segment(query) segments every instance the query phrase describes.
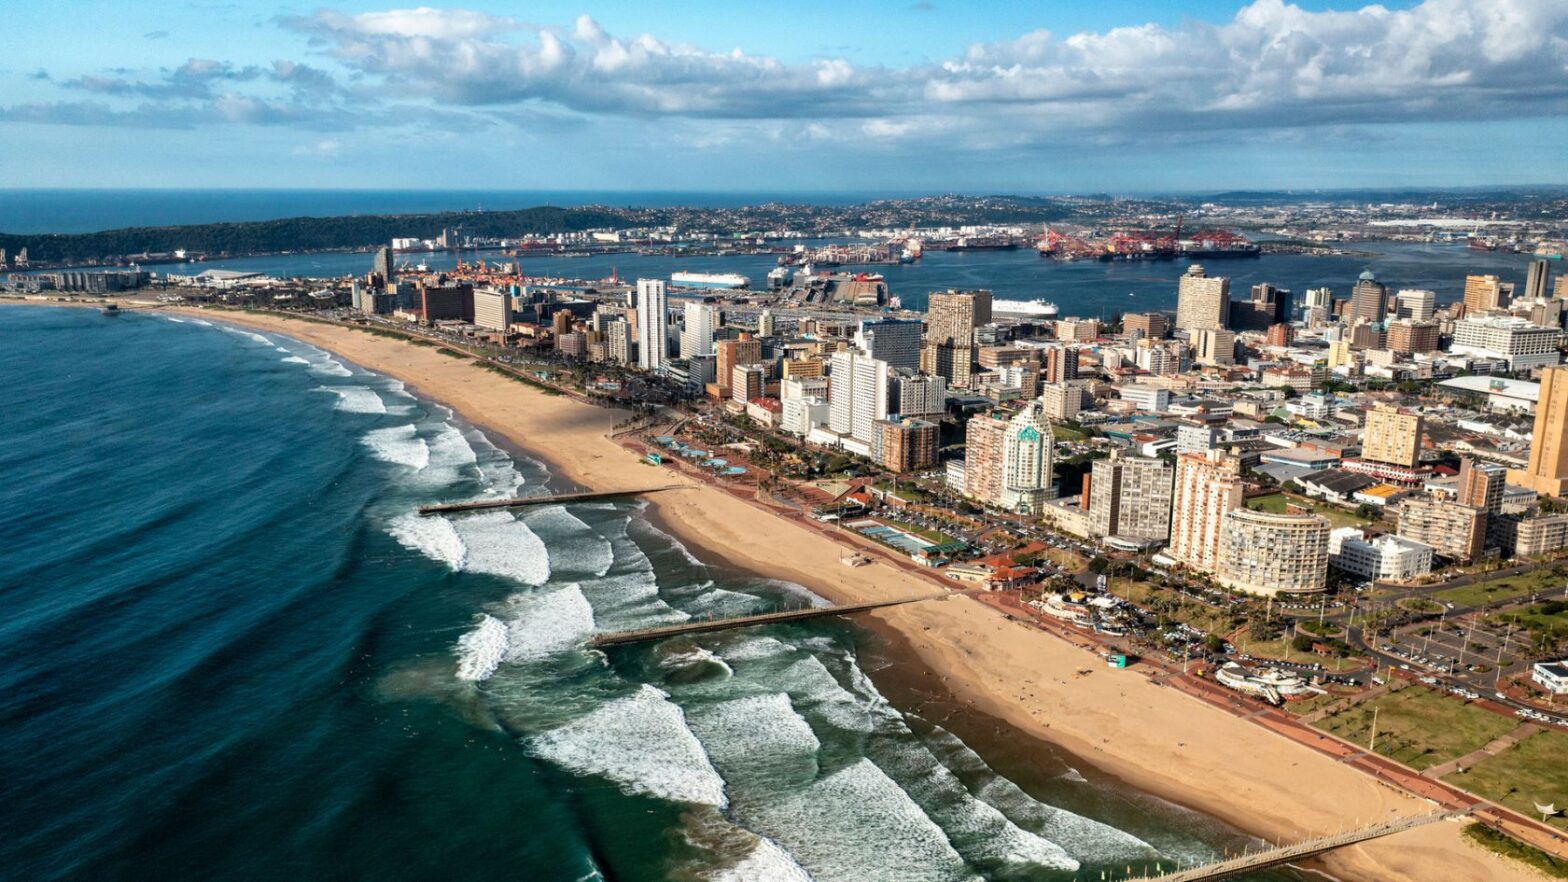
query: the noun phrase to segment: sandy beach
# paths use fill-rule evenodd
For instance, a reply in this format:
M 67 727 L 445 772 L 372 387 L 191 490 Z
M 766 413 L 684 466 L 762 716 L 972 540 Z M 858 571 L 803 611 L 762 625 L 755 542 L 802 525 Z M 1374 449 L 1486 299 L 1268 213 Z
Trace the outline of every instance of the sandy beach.
M 1082 649 L 1003 616 L 998 610 L 966 598 L 899 606 L 874 614 L 913 651 L 922 676 L 937 678 L 956 699 L 1075 754 L 1127 783 L 1272 840 L 1289 840 L 1383 818 L 1429 811 L 1434 807 L 1269 731 L 1131 672 L 1109 670 Z M 542 392 L 432 349 L 332 325 L 258 314 L 191 310 L 211 318 L 283 333 L 337 353 L 362 366 L 394 377 L 547 462 L 561 480 L 595 490 L 679 483 L 689 488 L 649 498 L 662 522 L 682 539 L 760 574 L 799 582 L 834 600 L 861 601 L 930 592 L 934 584 L 882 561 L 852 569 L 838 563 L 845 549 L 826 535 L 771 513 L 721 490 L 646 464 L 606 436 L 625 413 Z M 1534 878 L 1532 873 L 1463 840 L 1459 823 L 1441 823 L 1335 853 L 1323 860 L 1327 870 L 1344 879 L 1475 882 Z

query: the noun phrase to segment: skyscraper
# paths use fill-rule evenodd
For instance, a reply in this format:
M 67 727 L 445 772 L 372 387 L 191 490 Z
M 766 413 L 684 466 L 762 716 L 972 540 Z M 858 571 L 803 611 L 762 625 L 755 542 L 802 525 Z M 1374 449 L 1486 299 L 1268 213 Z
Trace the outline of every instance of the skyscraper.
M 711 305 L 698 302 L 687 302 L 684 308 L 684 325 L 680 342 L 680 358 L 685 359 L 713 354 L 713 338 L 717 320 L 717 310 Z
M 1361 273 L 1356 284 L 1353 286 L 1350 300 L 1344 317 L 1347 323 L 1354 324 L 1356 319 L 1365 319 L 1368 323 L 1379 324 L 1386 318 L 1387 297 L 1387 287 L 1376 280 L 1375 275 L 1368 270 Z
M 390 285 L 395 281 L 396 272 L 393 249 L 387 245 L 377 250 L 372 272 L 381 277 L 383 284 Z
M 1221 530 L 1224 515 L 1243 506 L 1244 488 L 1240 473 L 1240 461 L 1217 450 L 1201 453 L 1187 453 L 1178 455 L 1174 482 L 1170 550 L 1171 557 L 1200 572 L 1213 573 L 1217 569 Z
M 1483 315 L 1489 312 L 1504 310 L 1512 299 L 1513 287 L 1512 283 L 1503 283 L 1496 275 L 1468 275 L 1466 279 L 1463 299 L 1466 317 Z
M 1178 282 L 1178 301 L 1175 328 L 1179 330 L 1225 329 L 1229 302 L 1229 279 L 1222 277 L 1208 277 L 1202 265 L 1192 264 Z
M 881 319 L 860 321 L 853 343 L 874 358 L 885 361 L 893 368 L 918 369 L 920 365 L 922 340 L 922 323 L 917 320 Z
M 926 373 L 942 376 L 954 387 L 965 388 L 969 386 L 974 358 L 974 333 L 976 328 L 991 322 L 992 296 L 990 291 L 951 291 L 933 294 L 929 296 L 924 346 L 921 351 L 919 368 Z
M 668 318 L 666 285 L 664 281 L 652 279 L 638 279 L 637 284 L 637 321 L 638 365 L 642 370 L 653 371 L 661 370 L 667 360 Z
M 1251 286 L 1251 299 L 1244 301 L 1233 301 L 1229 303 L 1229 318 L 1228 327 L 1234 330 L 1264 330 L 1273 325 L 1288 322 L 1291 291 L 1266 283 Z
M 1523 470 L 1510 470 L 1508 476 L 1511 483 L 1529 488 L 1542 495 L 1562 496 L 1568 486 L 1568 365 L 1543 368 L 1535 414 L 1535 419 L 1527 467 Z
M 984 504 L 998 505 L 1002 494 L 1004 459 L 1008 422 L 997 412 L 974 415 L 966 423 L 965 472 L 964 495 Z
M 1408 319 L 1416 321 L 1428 321 L 1432 319 L 1435 309 L 1435 292 L 1423 289 L 1402 289 L 1395 294 L 1397 318 Z
M 1403 412 L 1395 408 L 1379 405 L 1367 411 L 1362 440 L 1362 459 L 1414 468 L 1419 460 L 1423 423 L 1422 417 L 1417 414 Z
M 1537 259 L 1530 261 L 1524 295 L 1525 299 L 1541 299 L 1549 297 L 1550 263 L 1545 259 Z
M 1500 512 L 1507 470 L 1500 464 L 1478 460 L 1472 457 L 1464 457 L 1460 466 L 1457 500 L 1460 504 L 1482 509 L 1490 516 Z
M 1037 515 L 1045 501 L 1054 498 L 1054 438 L 1049 420 L 1044 415 L 1041 402 L 1036 400 L 1029 403 L 1008 422 L 1004 440 L 1003 477 L 999 506 L 1009 511 Z
M 855 349 L 845 349 L 834 353 L 830 361 L 829 426 L 835 432 L 848 435 L 869 445 L 876 439 L 876 422 L 888 417 L 889 385 L 889 367 L 886 363 Z
M 1083 500 L 1082 507 L 1088 511 L 1092 527 L 1097 535 L 1163 542 L 1169 538 L 1174 472 L 1166 460 L 1125 456 L 1113 451 L 1110 457 L 1092 463 L 1088 498 Z

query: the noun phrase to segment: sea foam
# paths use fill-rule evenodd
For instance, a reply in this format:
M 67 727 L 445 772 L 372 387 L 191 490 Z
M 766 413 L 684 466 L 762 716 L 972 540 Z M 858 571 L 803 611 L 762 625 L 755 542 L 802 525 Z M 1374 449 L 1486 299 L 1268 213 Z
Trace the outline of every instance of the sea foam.
M 507 511 L 491 511 L 464 516 L 456 522 L 455 528 L 467 550 L 465 569 L 511 579 L 531 585 L 543 585 L 550 577 L 549 557 L 544 544 L 526 524 Z
M 489 615 L 481 615 L 474 629 L 460 637 L 455 648 L 458 659 L 457 678 L 469 681 L 482 681 L 488 679 L 500 664 L 507 650 L 508 636 L 507 626 L 499 620 Z
M 409 467 L 417 471 L 425 469 L 430 463 L 431 451 L 424 439 L 418 437 L 416 427 L 411 424 L 369 430 L 362 438 L 362 443 L 378 458 L 384 461 Z
M 467 549 L 450 520 L 443 517 L 425 517 L 411 512 L 395 519 L 388 524 L 388 531 L 399 543 L 457 571 L 463 569 L 466 559 Z
M 595 626 L 593 609 L 577 585 L 573 584 L 553 590 L 515 595 L 510 602 L 506 658 L 510 661 L 525 661 L 548 657 L 578 646 L 592 634 Z
M 340 411 L 367 414 L 386 414 L 387 410 L 380 396 L 370 388 L 358 386 L 323 386 L 317 388 L 333 393 L 339 397 L 334 408 Z

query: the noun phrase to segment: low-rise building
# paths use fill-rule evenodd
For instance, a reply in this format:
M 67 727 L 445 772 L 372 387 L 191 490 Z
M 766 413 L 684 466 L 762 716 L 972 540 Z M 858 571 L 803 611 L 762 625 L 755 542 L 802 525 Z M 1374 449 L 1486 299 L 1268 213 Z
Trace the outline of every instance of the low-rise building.
M 1537 663 L 1532 666 L 1531 680 L 1548 692 L 1554 695 L 1568 694 L 1568 660 Z
M 1329 561 L 1335 567 L 1365 578 L 1389 581 L 1405 581 L 1430 573 L 1435 549 L 1430 545 L 1392 535 L 1384 535 L 1368 540 L 1360 528 L 1346 527 L 1332 530 L 1329 535 Z

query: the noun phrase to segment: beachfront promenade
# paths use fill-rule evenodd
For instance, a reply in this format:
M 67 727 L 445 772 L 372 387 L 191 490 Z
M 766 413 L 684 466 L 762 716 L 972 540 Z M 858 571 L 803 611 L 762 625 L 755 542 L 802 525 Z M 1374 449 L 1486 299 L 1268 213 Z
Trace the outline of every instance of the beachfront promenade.
M 1462 818 L 1468 814 L 1467 810 L 1443 811 L 1405 817 L 1344 832 L 1247 854 L 1220 862 L 1147 878 L 1159 882 L 1214 882 L 1268 869 L 1325 853 L 1332 850 L 1391 835 L 1440 821 Z

